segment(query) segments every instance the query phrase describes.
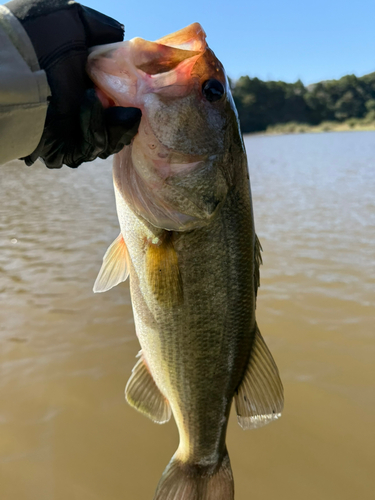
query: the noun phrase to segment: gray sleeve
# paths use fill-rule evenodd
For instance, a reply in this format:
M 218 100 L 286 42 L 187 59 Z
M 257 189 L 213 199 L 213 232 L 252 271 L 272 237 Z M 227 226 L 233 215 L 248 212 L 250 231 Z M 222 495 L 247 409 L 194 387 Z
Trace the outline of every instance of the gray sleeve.
M 43 131 L 48 103 L 47 98 L 51 95 L 45 72 L 40 69 L 35 52 L 26 32 L 20 23 L 5 6 L 0 5 L 0 165 L 10 160 L 26 156 L 35 150 L 40 140 Z

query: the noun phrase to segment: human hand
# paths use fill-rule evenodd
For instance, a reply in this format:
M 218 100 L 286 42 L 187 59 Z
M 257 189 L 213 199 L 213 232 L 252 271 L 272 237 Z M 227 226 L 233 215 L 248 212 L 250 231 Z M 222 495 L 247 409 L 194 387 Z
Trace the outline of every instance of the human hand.
M 41 68 L 45 70 L 51 91 L 51 96 L 42 138 L 35 151 L 23 159 L 27 165 L 32 165 L 40 156 L 48 168 L 61 168 L 63 164 L 73 168 L 77 167 L 83 162 L 91 161 L 97 157 L 105 158 L 121 150 L 125 145 L 130 143 L 137 132 L 142 112 L 136 108 L 115 107 L 104 109 L 85 70 L 89 46 L 118 42 L 123 40 L 124 30 L 122 25 L 113 19 L 94 10 L 69 0 L 13 0 L 5 5 L 21 23 L 26 31 L 34 47 Z

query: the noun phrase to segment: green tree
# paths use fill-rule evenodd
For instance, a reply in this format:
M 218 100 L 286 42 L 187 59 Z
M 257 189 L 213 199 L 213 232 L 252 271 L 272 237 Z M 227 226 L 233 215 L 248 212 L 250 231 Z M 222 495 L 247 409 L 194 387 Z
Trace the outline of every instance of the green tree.
M 369 117 L 371 111 L 371 116 L 375 116 L 375 72 L 358 78 L 354 75 L 348 75 L 338 80 L 325 81 L 305 87 L 300 80 L 292 84 L 279 81 L 272 81 L 264 82 L 260 79 L 243 76 L 237 82 L 230 81 L 234 99 L 238 110 L 243 132 L 249 132 L 265 130 L 269 125 L 291 122 L 301 123 L 318 124 L 324 121 L 341 121 L 353 118 Z

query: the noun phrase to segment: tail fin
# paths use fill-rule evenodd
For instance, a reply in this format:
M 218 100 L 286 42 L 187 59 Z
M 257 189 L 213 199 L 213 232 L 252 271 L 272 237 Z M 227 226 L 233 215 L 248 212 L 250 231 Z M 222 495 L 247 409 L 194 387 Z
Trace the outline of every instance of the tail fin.
M 222 460 L 216 467 L 197 464 L 188 464 L 181 461 L 177 458 L 173 457 L 162 475 L 153 500 L 234 500 L 234 484 L 230 462 L 227 450 Z

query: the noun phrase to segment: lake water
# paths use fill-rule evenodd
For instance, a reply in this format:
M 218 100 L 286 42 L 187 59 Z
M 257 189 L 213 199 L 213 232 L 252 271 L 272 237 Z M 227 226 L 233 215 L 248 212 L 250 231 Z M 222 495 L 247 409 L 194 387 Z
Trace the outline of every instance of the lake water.
M 92 287 L 105 250 L 119 232 L 115 210 L 110 162 L 98 161 L 75 170 L 51 171 L 40 165 L 28 168 L 16 162 L 0 168 L 0 499 L 5 500 L 151 500 L 159 478 L 177 446 L 177 432 L 173 422 L 158 427 L 126 404 L 122 393 L 138 352 L 127 282 L 104 294 L 92 294 Z M 259 326 L 278 364 L 285 389 L 285 408 L 282 419 L 264 428 L 246 433 L 239 428 L 232 413 L 227 442 L 235 479 L 236 500 L 335 500 L 372 499 L 374 494 L 375 406 L 375 308 L 375 132 L 355 132 L 292 136 L 250 137 L 246 139 L 257 229 L 264 250 L 257 313 Z

